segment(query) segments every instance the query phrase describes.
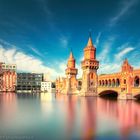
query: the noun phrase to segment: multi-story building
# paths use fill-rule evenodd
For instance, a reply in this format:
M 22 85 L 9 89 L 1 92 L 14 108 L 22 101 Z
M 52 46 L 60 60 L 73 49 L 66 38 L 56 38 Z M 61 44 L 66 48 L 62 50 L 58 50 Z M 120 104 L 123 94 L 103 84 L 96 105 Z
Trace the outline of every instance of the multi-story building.
M 44 92 L 52 92 L 52 82 L 50 81 L 44 81 L 42 82 L 41 83 L 41 91 Z
M 43 74 L 41 73 L 42 74 L 38 73 L 17 73 L 17 88 L 16 86 L 17 93 L 32 92 L 40 92 L 41 90 L 41 83 L 43 80 Z
M 14 92 L 15 90 L 17 77 L 16 72 L 16 65 L 14 64 L 10 64 L 0 63 L 0 91 L 5 92 Z

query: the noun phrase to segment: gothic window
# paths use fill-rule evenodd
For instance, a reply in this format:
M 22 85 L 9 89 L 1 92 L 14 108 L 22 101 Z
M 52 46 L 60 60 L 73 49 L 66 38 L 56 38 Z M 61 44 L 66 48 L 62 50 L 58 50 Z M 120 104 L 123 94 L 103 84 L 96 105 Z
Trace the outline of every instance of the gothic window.
M 105 86 L 109 85 L 108 84 L 108 81 L 106 79 L 105 81 Z
M 113 78 L 112 83 L 113 88 L 115 85 L 115 80 Z
M 124 84 L 126 84 L 126 79 L 124 79 Z
M 91 73 L 91 79 L 93 79 L 93 73 Z
M 80 87 L 82 84 L 82 82 L 80 81 L 78 83 Z
M 102 82 L 102 86 L 104 86 L 104 79 Z
M 134 79 L 134 86 L 137 87 L 139 86 L 140 82 L 140 80 L 138 76 L 137 75 Z
M 99 86 L 101 86 L 101 79 L 99 82 Z
M 118 79 L 116 79 L 116 86 L 120 86 L 120 80 Z
M 110 78 L 108 84 L 109 82 L 109 86 L 111 86 L 111 81 Z

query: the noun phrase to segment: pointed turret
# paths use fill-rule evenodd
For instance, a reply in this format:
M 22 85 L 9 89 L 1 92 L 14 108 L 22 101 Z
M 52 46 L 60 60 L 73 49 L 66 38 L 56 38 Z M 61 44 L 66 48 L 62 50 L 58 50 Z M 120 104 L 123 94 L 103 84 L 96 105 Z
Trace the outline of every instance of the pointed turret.
M 90 35 L 88 41 L 87 46 L 91 46 L 92 48 L 93 45 L 91 36 Z
M 66 77 L 66 93 L 69 94 L 73 91 L 71 90 L 76 88 L 75 87 L 74 85 L 76 85 L 77 81 L 76 82 L 77 69 L 75 67 L 75 59 L 71 50 L 70 55 L 68 59 L 67 66 L 67 67 L 65 71 Z
M 74 60 L 74 57 L 72 51 L 70 53 L 69 60 Z
M 123 65 L 129 65 L 128 60 L 126 57 L 123 63 Z
M 70 68 L 75 68 L 75 59 L 71 50 L 70 55 L 68 59 L 67 67 Z
M 95 48 L 93 44 L 92 39 L 91 32 L 89 32 L 89 37 L 87 45 L 85 48 L 86 49 L 90 49 L 88 48 L 92 49 L 96 49 Z
M 129 72 L 133 70 L 133 68 L 129 63 L 127 58 L 125 58 L 125 60 L 123 62 L 122 68 L 122 72 L 126 72 L 129 71 Z
M 84 49 L 84 59 L 96 59 L 96 49 L 93 44 L 91 35 L 90 33 L 87 45 Z

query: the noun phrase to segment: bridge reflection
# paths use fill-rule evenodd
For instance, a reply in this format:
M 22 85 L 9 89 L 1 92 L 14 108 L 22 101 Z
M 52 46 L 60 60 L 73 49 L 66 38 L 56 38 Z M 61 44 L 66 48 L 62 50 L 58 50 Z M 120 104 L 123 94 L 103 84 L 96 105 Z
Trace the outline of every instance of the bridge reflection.
M 62 101 L 64 98 L 65 102 L 65 109 L 67 117 L 66 118 L 67 124 L 66 129 L 67 127 L 67 133 L 70 139 L 71 138 L 79 138 L 79 137 L 74 137 L 74 132 L 75 134 L 77 130 L 79 134 L 80 134 L 80 139 L 93 139 L 99 136 L 100 134 L 100 130 L 104 127 L 105 127 L 103 123 L 98 123 L 104 121 L 107 123 L 105 119 L 106 118 L 110 119 L 110 123 L 112 123 L 117 124 L 115 129 L 119 132 L 121 137 L 125 139 L 126 138 L 130 136 L 134 131 L 136 132 L 140 132 L 140 109 L 139 111 L 140 104 L 137 102 L 130 100 L 109 100 L 102 98 L 86 97 L 70 96 L 66 96 L 60 95 L 56 97 Z M 113 128 L 109 128 L 107 125 L 105 129 L 106 133 L 111 133 L 112 129 Z
M 100 113 L 107 115 L 112 118 L 116 119 L 119 126 L 120 132 L 122 136 L 126 137 L 134 131 L 136 131 L 140 132 L 140 112 L 139 108 L 140 104 L 137 102 L 136 102 L 129 100 L 126 101 L 122 100 L 113 101 L 109 100 L 106 100 L 102 98 L 97 98 L 97 109 L 99 112 Z

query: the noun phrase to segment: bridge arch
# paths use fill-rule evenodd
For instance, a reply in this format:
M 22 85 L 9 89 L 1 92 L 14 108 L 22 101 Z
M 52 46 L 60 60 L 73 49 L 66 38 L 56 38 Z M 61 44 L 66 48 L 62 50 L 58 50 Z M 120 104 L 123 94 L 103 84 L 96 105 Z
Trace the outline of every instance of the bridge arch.
M 118 92 L 114 90 L 105 90 L 101 92 L 98 94 L 100 97 L 112 97 L 117 98 L 118 96 Z
M 138 93 L 133 96 L 133 97 L 138 100 L 140 100 L 140 93 Z

